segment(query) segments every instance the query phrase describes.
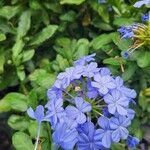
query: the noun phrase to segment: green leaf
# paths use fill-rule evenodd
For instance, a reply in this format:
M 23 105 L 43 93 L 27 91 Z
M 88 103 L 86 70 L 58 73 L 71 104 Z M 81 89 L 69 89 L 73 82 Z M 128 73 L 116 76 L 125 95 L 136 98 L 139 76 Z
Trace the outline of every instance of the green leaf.
M 56 25 L 50 25 L 48 26 L 41 30 L 43 31 L 40 32 L 32 38 L 29 44 L 32 45 L 39 45 L 40 44 L 51 37 L 52 37 L 52 36 L 56 31 L 58 28 L 58 26 Z
M 23 55 L 22 62 L 25 62 L 29 60 L 34 56 L 35 50 L 33 49 L 29 50 L 27 50 L 23 52 Z
M 0 9 L 0 16 L 1 16 L 8 19 L 8 20 L 12 18 L 14 16 L 21 11 L 22 8 L 21 5 L 17 5 L 19 6 L 4 6 L 1 8 Z
M 91 45 L 95 51 L 96 50 L 97 50 L 103 47 L 104 45 L 109 44 L 112 40 L 111 36 L 113 35 L 111 34 L 103 34 L 101 35 L 100 35 L 94 39 L 92 40 Z
M 24 67 L 22 66 L 18 66 L 17 69 L 17 74 L 20 80 L 23 81 L 24 80 L 26 75 L 25 74 Z
M 31 138 L 26 134 L 22 132 L 17 132 L 13 135 L 12 140 L 13 146 L 14 146 L 16 150 L 33 150 L 34 148 L 33 144 L 32 143 Z
M 125 150 L 125 144 L 117 143 L 118 144 L 113 144 L 111 147 L 112 150 Z
M 30 134 L 30 135 L 32 138 L 36 138 L 37 134 L 38 125 L 37 121 L 30 121 L 28 128 L 28 130 Z M 40 137 L 47 137 L 49 133 L 47 132 L 46 127 L 47 129 L 46 124 L 42 123 L 41 126 L 41 131 L 40 129 L 41 133 L 40 131 Z
M 54 83 L 55 79 L 55 75 L 53 74 L 47 73 L 46 70 L 42 69 L 36 69 L 31 75 L 30 73 L 29 79 L 33 82 L 34 82 L 38 85 L 42 86 L 42 87 L 47 89 Z
M 66 21 L 71 22 L 75 21 L 77 15 L 76 14 L 74 11 L 70 11 L 66 13 L 61 15 L 60 18 L 62 21 Z
M 107 58 L 103 60 L 104 65 L 105 64 L 108 64 L 116 66 L 120 66 L 120 61 L 118 59 L 114 58 Z
M 16 34 L 16 31 L 14 27 L 10 25 L 10 23 L 5 20 L 0 20 L 0 29 L 5 35 L 7 33 Z
M 12 49 L 13 55 L 13 61 L 16 62 L 16 59 L 22 50 L 25 44 L 23 41 L 24 40 L 18 39 L 14 45 Z
M 149 60 L 150 56 L 150 52 L 148 51 L 142 51 L 144 52 L 140 52 L 140 53 L 136 59 L 137 61 L 138 66 L 142 68 L 144 68 L 150 65 L 150 58 Z
M 4 67 L 5 59 L 4 53 L 1 49 L 0 51 L 0 74 L 2 74 L 4 70 Z
M 120 18 L 116 18 L 113 23 L 114 25 L 121 26 L 129 25 L 133 24 L 136 20 L 135 18 L 122 18 L 118 17 Z
M 4 34 L 0 32 L 0 41 L 4 41 L 6 38 L 5 34 Z
M 26 34 L 30 28 L 31 18 L 31 13 L 28 9 L 27 11 L 24 11 L 20 17 L 20 19 L 17 31 L 17 38 L 21 38 L 26 35 Z
M 79 5 L 85 1 L 86 0 L 60 0 L 60 4 L 63 4 L 61 5 L 66 4 L 72 4 Z
M 0 100 L 0 112 L 6 112 L 10 110 L 13 110 L 22 112 L 26 111 L 28 106 L 27 107 L 27 102 L 28 98 L 24 95 L 20 93 L 11 92 L 13 93 L 8 93 L 4 98 Z
M 75 49 L 77 49 L 74 55 L 75 55 L 76 59 L 78 59 L 82 56 L 88 55 L 89 51 L 89 41 L 86 39 L 82 39 L 84 38 L 80 39 L 79 39 L 77 43 L 77 48 Z
M 130 62 L 127 68 L 125 68 L 125 72 L 123 72 L 122 77 L 124 81 L 128 81 L 131 77 L 132 79 L 132 77 L 137 69 L 137 64 L 136 66 L 135 62 Z
M 29 124 L 29 123 L 28 119 L 22 116 L 16 115 L 11 115 L 8 120 L 8 124 L 12 129 L 17 130 L 23 131 L 23 130 L 27 129 L 27 128 Z
M 69 67 L 69 63 L 67 59 L 63 58 L 62 56 L 58 54 L 56 58 L 56 60 L 58 63 L 60 69 L 63 70 L 68 67 Z
M 42 7 L 40 3 L 38 2 L 40 1 L 34 0 L 30 0 L 29 3 L 29 5 L 32 9 L 37 10 L 42 9 Z

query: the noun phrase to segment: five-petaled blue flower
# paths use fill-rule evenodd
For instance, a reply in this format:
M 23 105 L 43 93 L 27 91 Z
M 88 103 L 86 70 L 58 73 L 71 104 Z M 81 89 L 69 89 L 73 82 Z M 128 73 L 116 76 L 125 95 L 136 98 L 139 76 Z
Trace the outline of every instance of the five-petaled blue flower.
M 64 110 L 62 106 L 63 105 L 63 101 L 60 97 L 59 99 L 53 99 L 48 102 L 45 107 L 48 108 L 47 115 L 46 117 L 50 119 L 49 120 L 52 126 L 54 127 L 56 126 L 58 122 L 60 122 L 61 119 L 63 119 L 63 117 L 65 114 L 64 115 Z
M 91 122 L 87 122 L 79 126 L 78 131 L 79 129 L 79 134 L 78 138 L 77 147 L 78 150 L 99 150 L 103 147 L 102 146 L 99 133 L 97 129 L 96 131 L 94 124 Z
M 66 123 L 63 123 L 59 124 L 56 128 L 56 129 L 53 134 L 53 140 L 55 144 L 62 147 L 63 149 L 68 150 L 72 150 L 76 143 L 77 142 L 78 134 L 77 130 L 75 128 L 73 129 L 68 128 L 67 124 Z
M 90 112 L 91 110 L 91 104 L 87 102 L 84 101 L 82 97 L 76 97 L 75 100 L 76 107 L 72 106 L 67 106 L 65 110 L 67 116 L 71 119 L 76 120 L 76 121 L 78 124 L 82 124 L 86 122 L 86 115 L 83 113 Z
M 66 69 L 65 72 L 61 73 L 57 76 L 57 80 L 55 81 L 54 86 L 58 88 L 62 88 L 65 89 L 68 85 L 69 87 L 70 82 L 76 79 L 79 79 L 81 76 L 83 71 L 83 67 L 81 66 L 77 66 L 75 67 L 71 67 Z
M 116 118 L 117 117 L 112 117 L 110 120 L 110 127 L 113 131 L 112 132 L 112 140 L 115 142 L 119 142 L 121 138 L 122 139 L 126 139 L 128 137 L 129 131 L 127 129 L 128 126 L 130 125 L 131 121 L 130 119 L 124 116 L 119 116 Z
M 129 102 L 129 100 L 118 91 L 116 90 L 114 90 L 110 93 L 112 94 L 108 94 L 104 96 L 104 100 L 108 105 L 108 110 L 111 114 L 115 114 L 116 112 L 120 114 L 121 115 L 127 115 L 127 111 L 126 107 L 127 109 Z
M 91 62 L 91 63 L 87 65 L 84 67 L 83 76 L 91 78 L 92 77 L 97 73 L 98 73 L 100 69 L 98 68 L 96 67 L 98 67 L 97 63 L 93 62 Z
M 103 129 L 98 129 L 98 131 L 96 132 L 98 132 L 100 137 L 102 141 L 102 145 L 107 148 L 110 148 L 112 141 L 112 136 L 111 138 L 112 130 L 111 131 L 110 126 L 109 119 L 106 117 L 100 117 L 98 120 L 98 122 L 99 126 Z
M 114 79 L 110 76 L 109 75 L 103 76 L 101 74 L 98 74 L 94 75 L 94 81 L 92 82 L 91 83 L 92 86 L 98 89 L 99 93 L 103 95 L 107 94 L 108 93 L 110 89 L 114 89 L 116 86 L 114 82 Z

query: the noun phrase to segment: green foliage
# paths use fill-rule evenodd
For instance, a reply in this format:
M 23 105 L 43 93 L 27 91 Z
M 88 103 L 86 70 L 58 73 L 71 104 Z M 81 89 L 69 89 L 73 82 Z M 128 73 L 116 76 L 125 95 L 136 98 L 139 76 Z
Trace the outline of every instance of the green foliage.
M 150 82 L 149 78 L 150 74 L 150 51 L 149 46 L 141 47 L 136 50 L 128 60 L 124 60 L 121 56 L 121 52 L 129 49 L 132 44 L 132 40 L 126 40 L 121 38 L 117 30 L 122 25 L 129 25 L 134 22 L 141 22 L 140 17 L 142 14 L 146 12 L 146 9 L 136 9 L 132 7 L 133 3 L 132 2 L 128 3 L 122 0 L 110 0 L 105 4 L 101 4 L 96 0 L 27 0 L 23 1 L 17 0 L 0 1 L 0 86 L 0 113 L 7 112 L 10 116 L 7 121 L 9 126 L 13 129 L 12 142 L 15 149 L 20 150 L 32 150 L 34 146 L 32 140 L 35 140 L 37 128 L 37 123 L 29 118 L 26 113 L 27 108 L 30 107 L 34 108 L 39 104 L 45 104 L 47 101 L 47 89 L 49 89 L 54 82 L 57 74 L 73 64 L 73 61 L 85 55 L 95 52 L 97 53 L 96 58 L 100 66 L 108 66 L 112 71 L 114 75 L 122 76 L 127 85 L 135 89 L 138 94 L 136 110 L 136 118 L 131 129 L 133 134 L 135 134 L 142 139 L 143 133 L 140 129 L 141 124 L 150 124 L 150 96 L 149 88 Z M 42 150 L 49 150 L 51 144 L 50 133 L 50 126 L 46 124 L 42 124 L 41 135 L 41 141 L 40 145 Z M 111 148 L 114 150 L 125 149 L 125 145 L 115 145 Z
M 32 143 L 31 138 L 26 134 L 22 132 L 17 132 L 13 135 L 12 140 L 13 144 L 16 149 L 17 150 L 33 150 L 34 148 L 33 144 Z

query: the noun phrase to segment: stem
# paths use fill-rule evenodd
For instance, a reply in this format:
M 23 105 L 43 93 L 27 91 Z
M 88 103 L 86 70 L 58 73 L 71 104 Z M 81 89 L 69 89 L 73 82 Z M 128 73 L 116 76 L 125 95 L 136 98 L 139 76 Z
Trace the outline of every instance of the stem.
M 71 94 L 66 91 L 63 91 L 72 98 L 74 99 L 74 98 Z
M 34 150 L 37 150 L 39 139 L 40 135 L 41 123 L 42 122 L 38 122 L 38 129 L 36 141 Z
M 48 136 L 50 144 L 52 144 L 52 138 L 51 135 L 52 137 L 51 132 L 50 124 L 47 122 L 46 124 L 48 132 Z M 52 150 L 51 148 L 50 150 Z

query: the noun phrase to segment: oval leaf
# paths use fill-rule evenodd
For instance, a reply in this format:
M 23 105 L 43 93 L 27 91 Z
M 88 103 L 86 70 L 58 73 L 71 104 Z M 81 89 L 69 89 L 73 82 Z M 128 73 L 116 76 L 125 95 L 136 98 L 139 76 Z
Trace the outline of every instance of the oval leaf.
M 33 150 L 34 148 L 33 144 L 32 143 L 31 138 L 26 134 L 22 132 L 17 132 L 13 135 L 12 140 L 12 142 L 14 146 L 16 149 L 17 150 Z

